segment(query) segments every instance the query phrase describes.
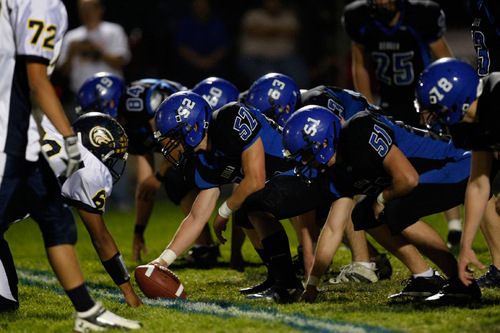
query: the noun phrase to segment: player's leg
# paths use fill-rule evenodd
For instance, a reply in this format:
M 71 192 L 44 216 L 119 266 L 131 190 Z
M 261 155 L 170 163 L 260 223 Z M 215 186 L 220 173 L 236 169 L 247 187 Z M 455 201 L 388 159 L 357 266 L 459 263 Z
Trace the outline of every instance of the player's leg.
M 495 206 L 496 197 L 492 196 L 486 208 L 484 217 L 481 223 L 480 227 L 489 249 L 492 262 L 487 273 L 486 273 L 477 279 L 478 285 L 481 287 L 486 287 L 493 288 L 500 287 L 500 270 L 499 272 L 500 264 L 500 217 L 496 211 Z
M 459 246 L 461 238 L 462 232 L 461 206 L 456 206 L 450 209 L 443 212 L 448 226 L 447 245 L 450 249 Z
M 77 311 L 74 331 L 81 332 L 107 327 L 117 327 L 131 329 L 138 329 L 143 325 L 139 322 L 129 320 L 118 316 L 104 309 L 100 303 L 95 303 L 88 292 L 74 247 L 77 238 L 75 220 L 69 208 L 64 204 L 59 185 L 46 160 L 41 156 L 39 161 L 33 165 L 33 170 L 30 174 L 23 192 L 24 200 L 30 214 L 38 224 L 42 233 L 49 261 L 57 277 Z

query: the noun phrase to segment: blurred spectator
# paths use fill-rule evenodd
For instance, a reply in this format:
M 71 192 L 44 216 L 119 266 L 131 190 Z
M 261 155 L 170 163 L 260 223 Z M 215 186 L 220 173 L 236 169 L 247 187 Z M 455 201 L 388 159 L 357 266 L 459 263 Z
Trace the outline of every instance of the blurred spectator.
M 61 56 L 59 60 L 59 68 L 64 76 L 69 77 L 69 88 L 74 97 L 83 83 L 87 78 L 98 72 L 109 72 L 123 78 L 123 67 L 130 59 L 130 54 L 127 35 L 122 27 L 115 23 L 102 21 L 102 17 L 105 9 L 100 0 L 78 0 L 78 8 L 80 20 L 82 25 L 68 32 L 65 36 L 61 51 Z
M 240 41 L 240 45 L 238 66 L 243 77 L 245 86 L 249 86 L 260 77 L 270 72 L 277 72 L 285 74 L 294 79 L 300 87 L 306 88 L 309 84 L 308 75 L 304 60 L 297 52 L 297 39 L 301 26 L 295 12 L 290 9 L 284 7 L 281 0 L 263 0 L 260 8 L 248 10 L 242 17 L 242 33 Z
M 207 77 L 214 76 L 219 76 L 223 77 L 227 76 L 227 59 L 230 46 L 230 39 L 226 25 L 219 15 L 212 11 L 212 5 L 209 0 L 191 0 L 191 11 L 180 20 L 176 32 L 176 41 L 180 64 L 182 78 L 182 82 L 189 87 L 193 86 L 198 82 Z

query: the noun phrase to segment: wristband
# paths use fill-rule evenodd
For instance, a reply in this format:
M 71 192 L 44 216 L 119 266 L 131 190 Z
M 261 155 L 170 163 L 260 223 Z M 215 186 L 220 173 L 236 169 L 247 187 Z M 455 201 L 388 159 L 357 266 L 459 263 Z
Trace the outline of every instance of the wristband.
M 221 217 L 226 218 L 226 219 L 230 217 L 230 216 L 233 212 L 234 211 L 230 209 L 227 204 L 227 201 L 225 201 L 219 208 L 218 213 Z
M 144 233 L 146 226 L 142 225 L 135 225 L 134 230 L 134 234 L 137 234 L 142 236 Z
M 163 176 L 157 171 L 154 175 L 157 180 L 162 183 L 165 181 L 165 176 Z
M 120 252 L 117 252 L 111 259 L 102 262 L 102 264 L 115 283 L 118 286 L 129 281 L 130 280 L 130 276 L 125 265 L 123 258 Z
M 384 205 L 388 202 L 384 199 L 383 194 L 383 192 L 381 192 L 377 197 L 377 203 L 381 205 Z
M 167 264 L 167 266 L 169 266 L 174 262 L 177 257 L 177 256 L 174 251 L 171 250 L 167 248 L 160 256 L 159 258 L 166 262 Z
M 317 277 L 315 276 L 310 275 L 312 276 L 309 276 L 306 284 L 309 285 L 317 287 L 319 285 L 320 281 L 321 280 Z

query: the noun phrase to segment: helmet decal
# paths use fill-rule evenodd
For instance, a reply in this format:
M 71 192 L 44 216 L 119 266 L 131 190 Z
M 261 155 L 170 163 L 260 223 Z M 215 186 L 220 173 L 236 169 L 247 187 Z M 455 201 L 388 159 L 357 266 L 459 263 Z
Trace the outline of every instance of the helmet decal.
M 90 130 L 89 135 L 89 140 L 92 145 L 96 147 L 99 147 L 103 145 L 106 145 L 113 141 L 114 139 L 110 131 L 103 127 L 99 126 L 95 126 Z

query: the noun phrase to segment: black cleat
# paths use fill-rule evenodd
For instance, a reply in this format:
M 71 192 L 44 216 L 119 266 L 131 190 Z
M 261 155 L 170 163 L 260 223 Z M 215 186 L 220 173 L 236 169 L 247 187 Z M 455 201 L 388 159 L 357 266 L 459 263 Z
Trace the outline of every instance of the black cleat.
M 274 285 L 275 281 L 273 277 L 268 276 L 265 280 L 256 285 L 250 287 L 244 288 L 243 288 L 239 290 L 240 294 L 253 294 L 260 293 L 268 289 Z
M 260 293 L 251 294 L 246 296 L 247 299 L 256 300 L 262 300 L 273 301 L 279 304 L 286 304 L 298 302 L 304 290 L 304 288 L 301 282 L 297 280 L 293 285 L 287 286 L 274 285 L 266 290 Z
M 387 259 L 387 254 L 383 253 L 374 258 L 371 258 L 371 262 L 374 262 L 376 265 L 376 272 L 379 281 L 382 280 L 388 279 L 391 277 L 392 273 L 392 266 L 388 258 Z
M 400 292 L 396 294 L 390 296 L 387 298 L 395 298 L 407 296 L 412 297 L 428 297 L 434 295 L 440 291 L 443 286 L 445 282 L 444 278 L 435 270 L 433 276 L 429 277 L 418 277 L 416 278 L 412 276 L 410 279 L 404 280 L 402 284 L 406 284 L 405 288 Z
M 217 259 L 220 255 L 219 247 L 220 243 L 215 243 L 211 245 L 195 245 L 185 254 L 183 258 L 187 261 L 196 265 L 200 267 L 206 267 L 214 265 L 217 263 Z
M 500 272 L 495 265 L 491 264 L 490 267 L 489 271 L 480 277 L 476 279 L 476 281 L 479 287 L 491 288 L 495 288 L 500 287 Z
M 426 301 L 440 301 L 447 302 L 466 301 L 470 301 L 477 300 L 481 298 L 481 291 L 476 281 L 474 279 L 471 285 L 465 286 L 457 276 L 448 280 L 441 290 L 436 294 L 426 298 Z

